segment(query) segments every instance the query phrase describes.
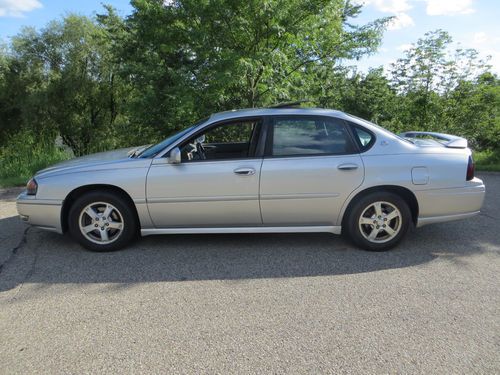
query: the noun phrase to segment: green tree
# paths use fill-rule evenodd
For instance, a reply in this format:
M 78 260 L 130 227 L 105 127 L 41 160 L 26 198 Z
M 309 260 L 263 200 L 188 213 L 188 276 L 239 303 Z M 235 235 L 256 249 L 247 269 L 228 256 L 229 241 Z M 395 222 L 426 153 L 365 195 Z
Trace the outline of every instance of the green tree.
M 478 150 L 493 149 L 500 150 L 500 80 L 495 76 L 490 73 L 484 73 L 473 81 L 461 81 L 457 86 L 445 99 L 445 111 L 442 123 L 443 128 L 447 131 L 456 133 L 466 137 L 472 142 L 471 146 Z
M 161 0 L 133 0 L 134 12 L 127 20 L 129 33 L 122 52 L 125 65 L 124 74 L 130 78 L 134 91 L 131 105 L 133 122 L 146 121 L 149 126 L 162 132 L 184 126 L 186 121 L 201 117 L 215 111 L 243 107 L 264 106 L 275 102 L 307 97 L 308 93 L 317 90 L 311 82 L 326 71 L 333 71 L 342 59 L 358 58 L 374 51 L 379 44 L 386 18 L 359 27 L 349 22 L 360 13 L 360 7 L 343 0 L 314 0 L 305 2 L 298 0 L 238 0 L 180 0 L 167 4 Z
M 342 101 L 341 108 L 347 112 L 376 123 L 386 127 L 394 131 L 399 131 L 403 130 L 399 121 L 397 110 L 400 104 L 400 98 L 398 98 L 395 90 L 390 86 L 389 81 L 384 74 L 383 68 L 372 69 L 365 75 L 355 72 L 348 80 L 348 85 L 349 89 L 343 91 L 344 95 Z
M 443 100 L 461 81 L 473 79 L 488 69 L 484 61 L 480 60 L 476 51 L 472 49 L 465 50 L 459 49 L 452 51 L 451 47 L 452 39 L 448 33 L 442 30 L 436 30 L 425 34 L 423 38 L 419 39 L 416 44 L 406 51 L 404 57 L 397 60 L 392 66 L 391 74 L 393 87 L 405 98 L 404 105 L 401 109 L 401 118 L 402 122 L 412 126 L 415 130 L 441 130 L 443 113 L 445 109 Z
M 399 59 L 393 64 L 391 73 L 393 86 L 397 89 L 399 93 L 406 96 L 408 105 L 405 112 L 407 116 L 405 120 L 413 125 L 418 129 L 427 130 L 435 129 L 438 123 L 437 119 L 441 109 L 439 105 L 439 96 L 436 92 L 439 87 L 441 82 L 445 79 L 444 74 L 449 62 L 446 57 L 446 49 L 452 40 L 448 33 L 438 29 L 437 31 L 426 33 L 424 38 L 418 40 L 416 44 L 405 52 L 405 57 Z
M 120 83 L 115 71 L 115 65 L 112 59 L 112 51 L 109 47 L 109 39 L 104 30 L 91 20 L 85 17 L 74 15 L 68 15 L 61 21 L 54 21 L 39 32 L 32 29 L 26 29 L 13 39 L 13 60 L 12 68 L 19 76 L 19 81 L 26 79 L 25 90 L 28 94 L 22 111 L 23 115 L 22 123 L 31 126 L 38 126 L 37 133 L 42 134 L 59 134 L 67 145 L 71 147 L 75 154 L 79 155 L 116 146 L 115 137 L 115 123 L 119 113 L 120 97 Z
M 15 61 L 10 57 L 6 46 L 1 46 L 0 49 L 0 146 L 5 143 L 9 134 L 15 131 L 20 127 L 21 123 L 22 107 L 20 102 L 19 104 L 20 99 L 25 97 L 25 86 L 20 82 L 21 78 L 17 71 Z

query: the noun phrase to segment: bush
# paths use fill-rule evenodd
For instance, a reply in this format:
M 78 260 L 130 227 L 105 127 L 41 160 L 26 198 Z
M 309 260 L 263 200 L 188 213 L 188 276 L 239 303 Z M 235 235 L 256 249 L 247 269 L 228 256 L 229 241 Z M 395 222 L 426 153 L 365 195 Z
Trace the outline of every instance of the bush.
M 55 145 L 54 141 L 39 139 L 41 137 L 36 137 L 32 131 L 24 130 L 9 137 L 0 149 L 0 185 L 6 186 L 24 184 L 36 172 L 53 164 L 67 159 L 71 157 L 69 152 Z
M 474 152 L 473 155 L 475 162 L 477 170 L 488 171 L 500 171 L 500 148 L 495 150 L 488 150 L 484 151 Z

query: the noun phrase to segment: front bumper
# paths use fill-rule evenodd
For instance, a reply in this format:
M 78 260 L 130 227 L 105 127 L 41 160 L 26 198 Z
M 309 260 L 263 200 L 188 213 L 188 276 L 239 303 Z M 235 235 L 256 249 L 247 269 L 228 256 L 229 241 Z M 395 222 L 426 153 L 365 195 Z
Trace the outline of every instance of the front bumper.
M 62 201 L 58 200 L 37 199 L 36 196 L 27 195 L 25 191 L 18 196 L 16 203 L 17 210 L 23 222 L 47 230 L 53 231 L 59 233 L 63 233 L 61 223 L 61 219 Z
M 485 186 L 482 180 L 476 178 L 467 182 L 464 187 L 457 188 L 435 189 L 415 192 L 416 197 L 419 205 L 419 216 L 417 226 L 418 227 L 428 224 L 455 220 L 467 218 L 475 215 L 479 213 L 483 203 L 485 195 Z

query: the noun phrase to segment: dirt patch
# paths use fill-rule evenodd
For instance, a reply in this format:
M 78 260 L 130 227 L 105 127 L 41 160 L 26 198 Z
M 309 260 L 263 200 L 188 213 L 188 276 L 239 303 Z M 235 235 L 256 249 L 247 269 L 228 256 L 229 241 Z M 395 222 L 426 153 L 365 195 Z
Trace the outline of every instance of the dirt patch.
M 14 201 L 19 194 L 24 190 L 24 187 L 14 187 L 10 188 L 0 188 L 0 200 L 7 201 Z

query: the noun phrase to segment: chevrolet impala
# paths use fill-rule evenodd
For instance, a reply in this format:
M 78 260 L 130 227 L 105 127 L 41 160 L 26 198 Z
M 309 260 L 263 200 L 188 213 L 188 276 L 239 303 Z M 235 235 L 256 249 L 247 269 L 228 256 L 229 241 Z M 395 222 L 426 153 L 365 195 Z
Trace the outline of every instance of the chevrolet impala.
M 412 132 L 396 135 L 372 123 L 339 111 L 282 106 L 277 108 L 247 109 L 215 114 L 154 145 L 95 154 L 66 161 L 38 172 L 17 199 L 17 209 L 22 220 L 40 228 L 61 233 L 69 232 L 73 238 L 86 248 L 95 251 L 110 251 L 125 247 L 137 237 L 157 234 L 326 232 L 347 235 L 359 248 L 380 252 L 397 245 L 410 227 L 471 217 L 479 213 L 485 193 L 484 183 L 474 176 L 474 164 L 465 139 L 447 134 Z

